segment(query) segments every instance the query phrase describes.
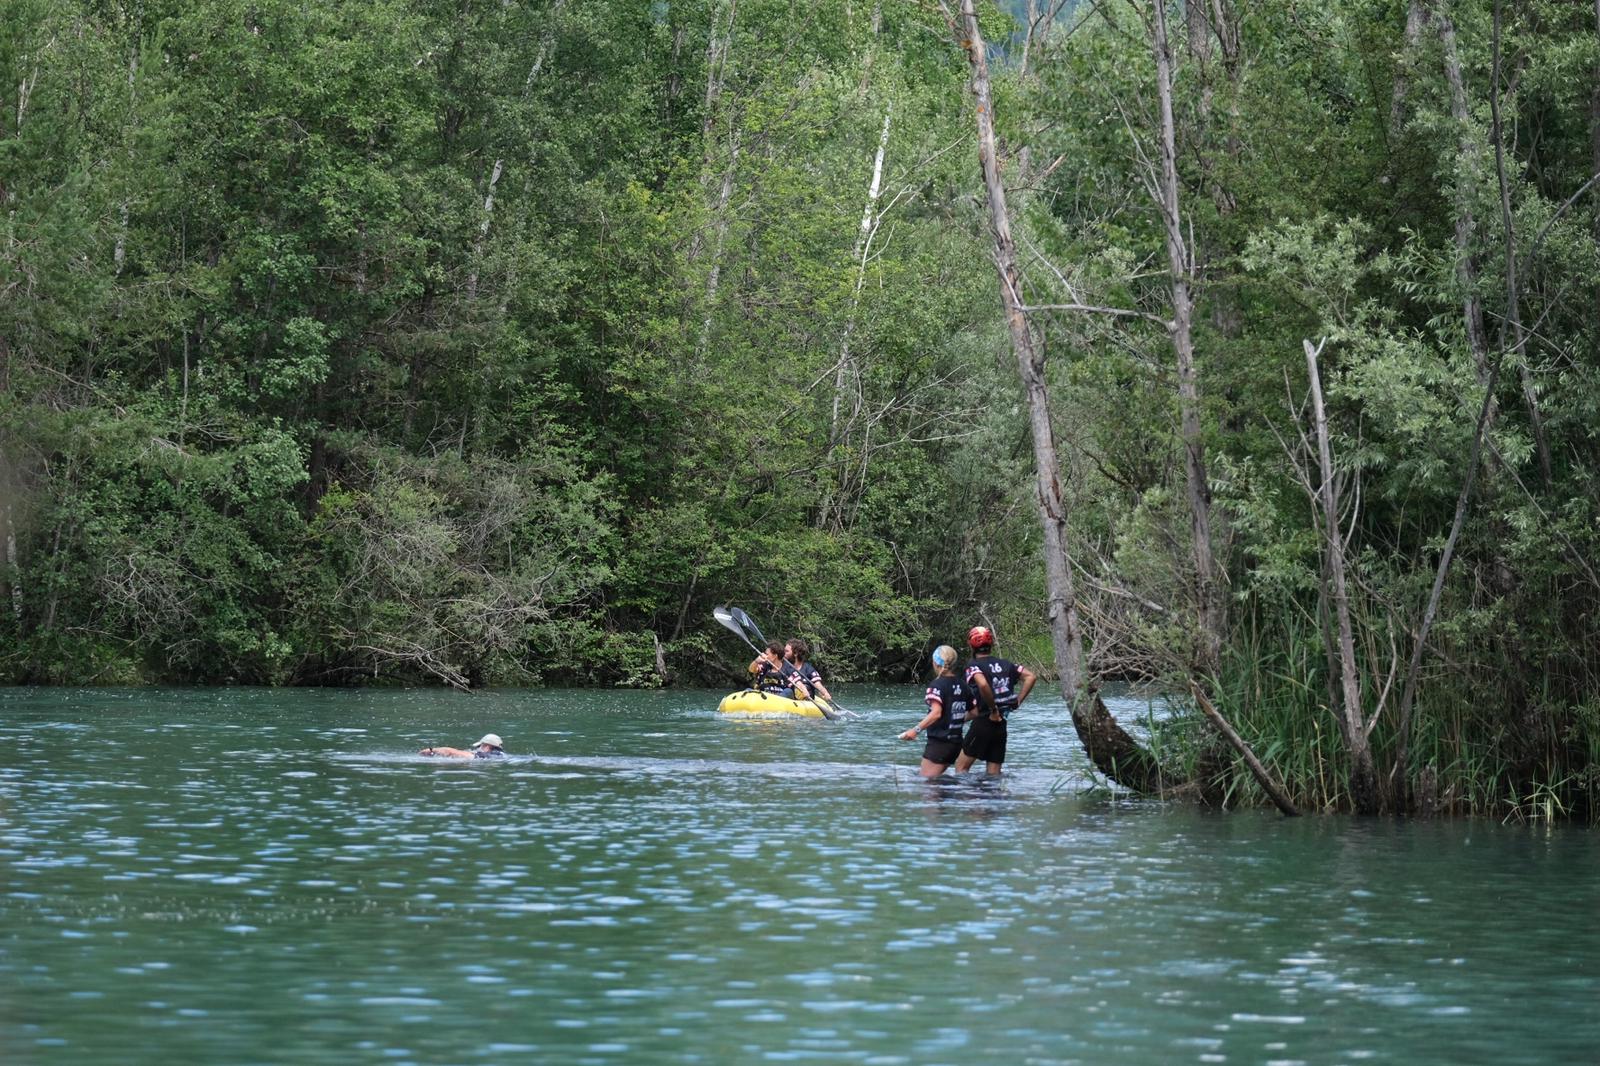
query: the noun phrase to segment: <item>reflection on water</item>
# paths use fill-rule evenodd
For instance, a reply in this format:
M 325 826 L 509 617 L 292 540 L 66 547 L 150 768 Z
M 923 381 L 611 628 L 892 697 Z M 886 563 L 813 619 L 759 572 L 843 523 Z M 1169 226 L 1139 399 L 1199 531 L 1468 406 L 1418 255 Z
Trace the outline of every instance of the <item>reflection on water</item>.
M 1007 774 L 923 782 L 914 774 L 920 746 L 893 738 L 919 715 L 913 690 L 844 693 L 862 721 L 720 720 L 714 693 L 626 693 L 52 692 L 11 690 L 0 698 L 0 1043 L 8 1063 L 230 1062 L 897 1063 L 1592 1061 L 1599 1033 L 1594 837 L 1583 829 L 1532 832 L 1479 823 L 1401 823 L 1200 813 L 1093 792 L 1061 705 L 1040 701 L 1016 720 Z M 464 743 L 492 728 L 516 755 L 503 761 L 424 759 L 419 746 Z

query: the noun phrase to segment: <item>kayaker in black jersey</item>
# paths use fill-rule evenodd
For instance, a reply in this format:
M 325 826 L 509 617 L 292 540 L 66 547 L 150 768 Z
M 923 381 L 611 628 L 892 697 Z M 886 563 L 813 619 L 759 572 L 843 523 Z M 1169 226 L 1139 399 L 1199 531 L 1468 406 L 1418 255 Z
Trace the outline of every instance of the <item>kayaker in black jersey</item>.
M 419 750 L 419 754 L 430 757 L 443 757 L 463 759 L 484 759 L 505 757 L 502 739 L 496 734 L 490 733 L 485 735 L 469 750 L 447 747 L 431 747 Z
M 919 732 L 926 730 L 928 735 L 920 766 L 920 775 L 926 778 L 938 777 L 956 760 L 961 750 L 962 730 L 971 706 L 971 694 L 963 679 L 956 674 L 956 649 L 942 644 L 933 652 L 932 659 L 936 673 L 925 694 L 928 712 L 918 725 L 899 734 L 900 740 L 913 740 Z
M 809 699 L 810 691 L 796 668 L 784 660 L 784 645 L 773 640 L 749 665 L 748 670 L 754 677 L 754 687 L 760 691 L 801 700 Z
M 820 695 L 831 703 L 833 698 L 815 667 L 808 661 L 810 652 L 809 645 L 801 638 L 795 637 L 786 642 L 783 652 L 783 658 L 793 666 L 802 681 L 812 692 Z
M 994 633 L 985 626 L 975 626 L 969 631 L 968 642 L 974 653 L 965 670 L 965 679 L 973 691 L 976 705 L 974 717 L 967 731 L 955 768 L 958 773 L 967 772 L 976 761 L 985 760 L 989 774 L 999 774 L 1006 755 L 1009 716 L 1027 696 L 1037 681 L 1036 675 L 1029 670 L 993 654 Z

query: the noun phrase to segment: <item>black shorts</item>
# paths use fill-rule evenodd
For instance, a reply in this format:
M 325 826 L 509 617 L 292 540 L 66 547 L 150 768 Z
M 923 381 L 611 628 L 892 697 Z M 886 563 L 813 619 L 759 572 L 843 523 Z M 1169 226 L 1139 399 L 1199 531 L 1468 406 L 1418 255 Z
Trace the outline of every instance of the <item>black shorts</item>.
M 956 739 L 942 739 L 928 738 L 922 756 L 925 760 L 940 765 L 948 766 L 954 763 L 961 749 L 960 741 Z
M 1005 761 L 1008 729 L 1005 721 L 995 722 L 986 716 L 971 722 L 961 749 L 976 761 L 999 764 Z

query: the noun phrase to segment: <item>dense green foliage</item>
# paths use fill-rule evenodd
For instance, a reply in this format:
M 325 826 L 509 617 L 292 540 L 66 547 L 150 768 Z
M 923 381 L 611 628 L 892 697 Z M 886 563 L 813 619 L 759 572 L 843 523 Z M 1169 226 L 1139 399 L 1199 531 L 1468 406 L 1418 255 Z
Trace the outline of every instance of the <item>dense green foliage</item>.
M 764 0 L 294 3 L 284 0 L 10 0 L 0 31 L 0 573 L 0 677 L 17 682 L 355 683 L 363 679 L 654 684 L 730 677 L 746 654 L 709 620 L 712 604 L 738 601 L 775 631 L 807 634 L 839 677 L 904 676 L 925 646 L 985 617 L 1046 666 L 1031 456 L 989 254 L 963 57 L 935 5 Z M 1334 455 L 1343 477 L 1362 683 L 1380 758 L 1398 750 L 1397 696 L 1462 487 L 1489 366 L 1501 362 L 1478 476 L 1424 661 L 1406 768 L 1445 803 L 1484 809 L 1573 808 L 1600 788 L 1600 337 L 1600 191 L 1600 27 L 1584 4 L 1503 0 L 1498 62 L 1494 0 L 1230 1 L 1209 28 L 1174 5 L 1178 159 L 1197 301 L 1195 346 L 1228 612 L 1218 699 L 1311 805 L 1344 802 L 1320 542 L 1304 485 L 1304 338 L 1322 339 Z M 1111 0 L 1022 26 L 1035 3 L 985 10 L 1030 304 L 1106 306 L 1149 316 L 1036 312 L 1050 367 L 1094 673 L 1179 680 L 1196 670 L 1194 592 L 1160 208 L 1148 192 L 1158 126 L 1147 1 Z

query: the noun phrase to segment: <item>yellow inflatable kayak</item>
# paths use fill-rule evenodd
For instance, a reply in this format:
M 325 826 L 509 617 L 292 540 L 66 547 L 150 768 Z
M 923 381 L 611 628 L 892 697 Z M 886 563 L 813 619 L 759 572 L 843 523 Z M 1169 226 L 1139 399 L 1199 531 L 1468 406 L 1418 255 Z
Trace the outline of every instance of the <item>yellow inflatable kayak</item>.
M 721 700 L 717 711 L 726 714 L 751 715 L 755 716 L 782 715 L 820 718 L 825 716 L 816 703 L 810 700 L 800 700 L 751 689 L 745 689 L 728 695 Z

